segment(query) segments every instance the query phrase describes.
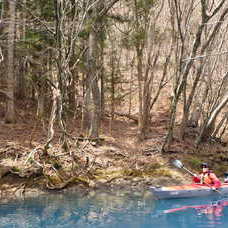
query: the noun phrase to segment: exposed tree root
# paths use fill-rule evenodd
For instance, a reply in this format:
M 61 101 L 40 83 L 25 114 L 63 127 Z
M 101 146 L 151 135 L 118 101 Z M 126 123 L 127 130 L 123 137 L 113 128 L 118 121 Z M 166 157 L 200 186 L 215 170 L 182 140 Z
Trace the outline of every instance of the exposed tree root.
M 67 186 L 72 183 L 81 183 L 87 187 L 89 186 L 89 181 L 84 180 L 83 178 L 74 176 L 75 177 L 72 177 L 62 183 L 57 184 L 53 184 L 50 178 L 48 177 L 47 176 L 48 182 L 46 183 L 46 187 L 51 190 L 59 190 L 63 189 Z

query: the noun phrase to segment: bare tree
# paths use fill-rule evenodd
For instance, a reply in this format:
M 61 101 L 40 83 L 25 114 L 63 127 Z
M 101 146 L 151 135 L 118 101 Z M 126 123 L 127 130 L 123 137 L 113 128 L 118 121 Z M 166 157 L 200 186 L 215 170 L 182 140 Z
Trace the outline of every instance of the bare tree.
M 158 26 L 165 9 L 163 12 L 165 1 L 160 1 L 158 5 L 150 1 L 134 1 L 133 9 L 134 17 L 132 35 L 132 42 L 136 50 L 136 54 L 137 66 L 136 64 L 138 87 L 139 113 L 138 120 L 138 140 L 141 141 L 145 138 L 148 133 L 149 129 L 152 109 L 158 98 L 168 79 L 167 71 L 168 71 L 172 50 L 172 38 L 165 52 L 162 47 L 167 40 L 166 35 L 167 21 L 163 20 L 164 25 L 163 28 L 159 27 Z M 160 69 L 162 70 L 157 70 L 160 64 L 164 65 Z
M 228 102 L 228 93 L 226 93 L 222 98 L 220 102 L 214 107 L 210 115 L 206 120 L 204 123 L 203 127 L 202 127 L 200 132 L 199 137 L 197 137 L 196 141 L 196 145 L 197 145 L 203 140 L 201 139 L 206 139 L 210 137 L 214 131 L 215 129 L 215 123 L 216 119 L 221 111 L 225 106 Z
M 64 1 L 59 0 L 55 0 L 54 2 L 56 19 L 55 24 L 55 47 L 52 54 L 55 58 L 55 66 L 52 67 L 52 75 L 51 79 L 52 83 L 52 97 L 53 101 L 52 105 L 52 109 L 49 122 L 48 133 L 48 139 L 45 148 L 48 148 L 50 143 L 54 136 L 54 123 L 57 117 L 60 128 L 62 132 L 62 142 L 65 149 L 67 149 L 67 140 L 66 117 L 66 113 L 68 105 L 68 89 L 71 78 L 70 62 L 74 54 L 77 42 L 79 38 L 79 34 L 82 30 L 85 20 L 86 15 L 93 5 L 94 4 L 86 4 L 86 8 L 83 7 L 84 2 L 78 1 L 77 0 L 73 1 L 68 0 Z M 77 55 L 80 51 L 76 51 Z M 77 64 L 77 58 L 76 61 Z
M 183 111 L 180 134 L 183 139 L 185 135 L 185 131 L 189 121 L 189 116 L 195 94 L 203 72 L 205 64 L 204 58 L 197 58 L 198 55 L 201 56 L 208 52 L 208 51 L 212 46 L 221 28 L 225 18 L 228 12 L 228 8 L 226 7 L 226 1 L 222 0 L 217 4 L 215 6 L 214 1 L 204 1 L 206 0 L 197 1 L 193 0 L 187 3 L 177 0 L 169 1 L 169 3 L 172 21 L 174 31 L 173 36 L 178 37 L 176 45 L 177 49 L 176 60 L 177 67 L 176 76 L 174 82 L 173 98 L 171 112 L 171 116 L 168 133 L 167 135 L 165 144 L 169 145 L 172 139 L 174 123 L 175 123 L 177 106 L 183 94 Z M 218 20 L 214 27 L 208 31 L 208 23 L 215 18 Z M 189 76 L 194 74 L 192 85 L 189 89 L 188 82 L 189 84 Z M 195 22 L 198 18 L 202 22 L 195 28 Z M 196 59 L 200 61 L 196 64 Z
M 14 67 L 14 51 L 15 31 L 15 20 L 16 6 L 16 2 L 11 0 L 8 1 L 9 5 L 9 14 L 8 14 L 10 17 L 9 25 L 8 38 L 8 61 L 7 65 L 8 65 L 7 85 L 7 94 L 9 99 L 7 101 L 7 108 L 5 118 L 5 122 L 8 123 L 14 123 L 16 119 L 15 118 L 15 114 L 14 95 L 15 86 Z
M 99 46 L 101 34 L 104 36 L 103 23 L 104 18 L 109 11 L 114 5 L 119 0 L 115 0 L 111 1 L 94 1 L 93 7 L 87 16 L 90 24 L 88 39 L 87 65 L 86 89 L 85 94 L 85 99 L 83 125 L 84 130 L 86 135 L 92 138 L 98 138 L 99 136 L 101 112 L 102 98 L 101 90 L 99 87 L 99 82 L 102 86 L 101 73 L 103 69 L 103 61 L 99 61 L 101 55 L 99 54 L 102 52 L 102 48 L 97 47 Z M 93 23 L 91 23 L 91 18 L 93 18 Z

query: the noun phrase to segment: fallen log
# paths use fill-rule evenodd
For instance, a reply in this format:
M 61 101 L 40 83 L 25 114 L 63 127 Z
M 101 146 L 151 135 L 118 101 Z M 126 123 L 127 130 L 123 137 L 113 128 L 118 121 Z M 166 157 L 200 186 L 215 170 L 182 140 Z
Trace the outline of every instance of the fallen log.
M 125 113 L 114 112 L 113 114 L 117 116 L 124 117 L 134 121 L 134 122 L 138 123 L 138 117 L 136 116 Z M 109 118 L 112 114 L 110 112 L 106 112 L 106 114 Z

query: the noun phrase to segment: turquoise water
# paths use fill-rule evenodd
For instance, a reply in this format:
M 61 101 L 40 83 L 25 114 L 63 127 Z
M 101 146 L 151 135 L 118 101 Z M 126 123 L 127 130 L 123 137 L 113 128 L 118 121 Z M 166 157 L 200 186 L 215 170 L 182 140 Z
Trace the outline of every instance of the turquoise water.
M 210 228 L 215 227 L 228 228 L 228 199 L 222 198 L 199 198 L 189 199 L 167 200 L 154 200 L 150 192 L 143 192 L 143 193 L 127 191 L 105 192 L 94 192 L 87 194 L 57 194 L 24 200 L 16 201 L 6 204 L 0 203 L 0 227 L 8 228 L 47 227 L 61 227 L 68 228 L 72 227 L 93 228 L 158 228 Z

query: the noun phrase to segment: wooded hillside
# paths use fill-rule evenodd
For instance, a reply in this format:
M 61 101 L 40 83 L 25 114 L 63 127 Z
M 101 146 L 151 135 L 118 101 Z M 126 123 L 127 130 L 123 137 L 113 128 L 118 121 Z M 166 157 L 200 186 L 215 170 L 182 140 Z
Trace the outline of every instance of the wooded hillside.
M 103 136 L 115 128 L 116 120 L 121 119 L 127 122 L 136 124 L 135 130 L 137 143 L 142 143 L 151 136 L 151 126 L 155 130 L 158 123 L 163 121 L 165 136 L 156 149 L 162 153 L 170 150 L 175 135 L 181 142 L 192 136 L 195 148 L 204 142 L 213 141 L 219 142 L 226 141 L 228 118 L 228 89 L 228 66 L 227 62 L 228 46 L 228 1 L 222 0 L 120 0 L 0 0 L 0 116 L 1 120 L 0 131 L 6 124 L 13 128 L 14 124 L 22 125 L 29 122 L 32 128 L 27 128 L 30 139 L 31 148 L 35 147 L 34 139 L 38 128 L 46 136 L 39 145 L 43 157 L 48 156 L 54 139 L 58 140 L 63 150 L 70 153 L 72 142 L 76 143 L 87 140 L 97 145 L 103 140 Z M 109 127 L 102 127 L 102 123 Z

